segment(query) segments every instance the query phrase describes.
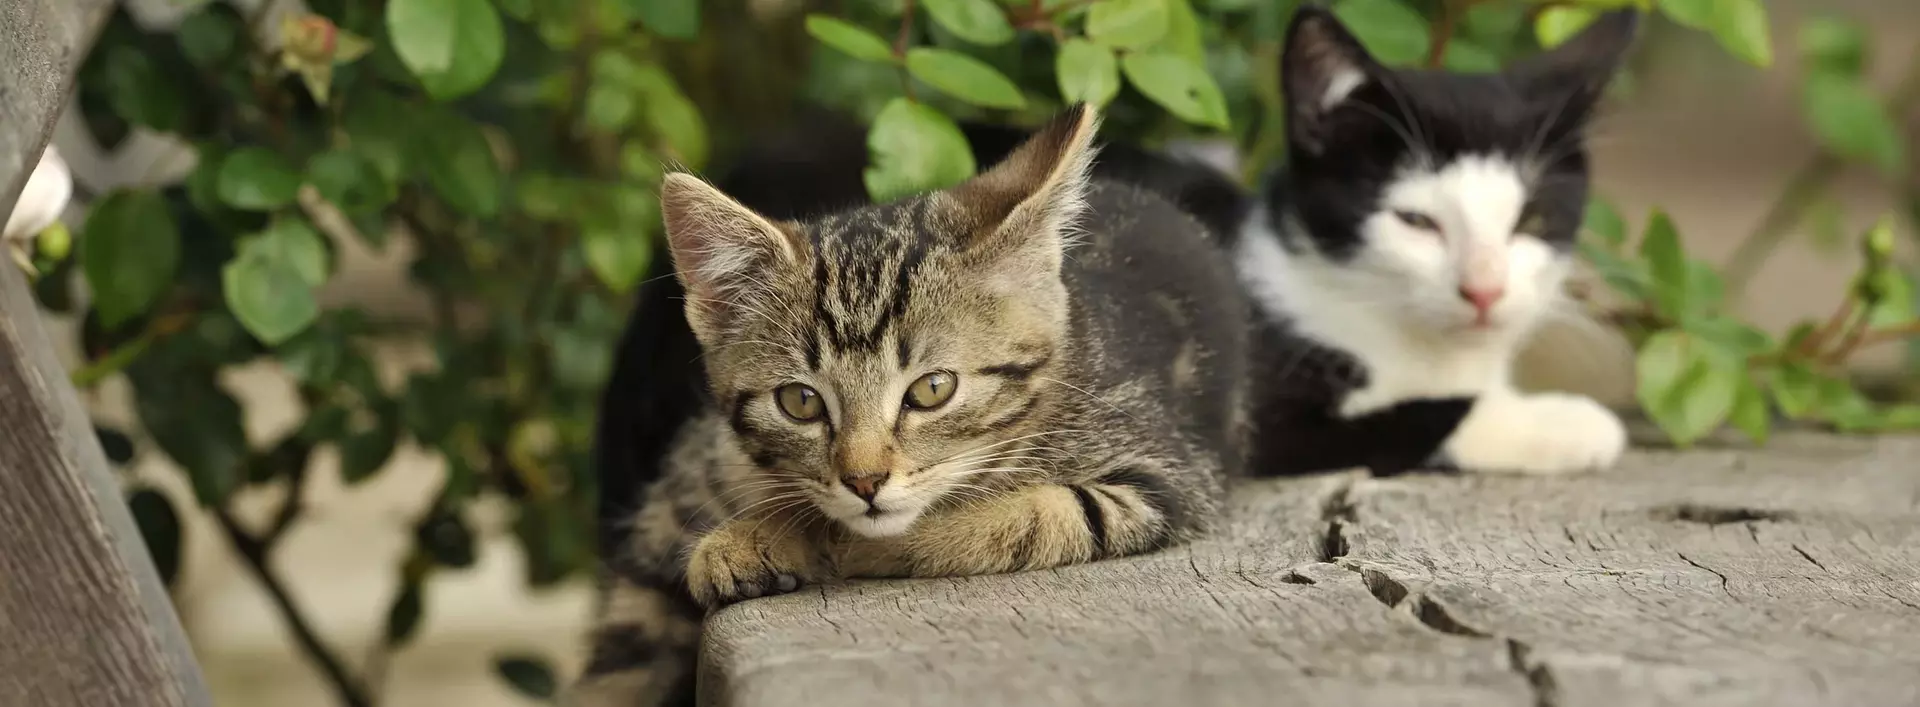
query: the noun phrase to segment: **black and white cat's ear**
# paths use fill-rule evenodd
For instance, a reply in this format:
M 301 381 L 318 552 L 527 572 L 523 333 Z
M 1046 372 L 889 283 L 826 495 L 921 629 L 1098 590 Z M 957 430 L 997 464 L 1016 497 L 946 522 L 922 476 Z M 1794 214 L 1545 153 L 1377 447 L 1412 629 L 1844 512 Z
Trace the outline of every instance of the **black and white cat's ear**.
M 1507 74 L 1526 92 L 1541 100 L 1561 104 L 1554 110 L 1581 121 L 1595 108 L 1612 78 L 1618 72 L 1635 41 L 1640 21 L 1640 12 L 1632 7 L 1608 12 L 1597 18 L 1575 36 L 1551 50 L 1522 61 L 1508 69 Z
M 1083 210 L 1090 169 L 1097 150 L 1093 142 L 1100 122 L 1098 112 L 1086 104 L 1078 104 L 1061 113 L 989 170 L 953 188 L 950 192 L 973 221 L 974 247 L 1013 251 L 1032 244 L 1057 253 L 1064 233 Z
M 695 176 L 685 173 L 672 173 L 665 176 L 661 194 L 661 209 L 666 233 L 677 276 L 687 292 L 687 316 L 697 337 L 706 342 L 738 299 L 776 270 L 801 266 L 806 257 L 805 243 L 780 225 L 756 213 Z
M 1289 137 L 1297 148 L 1317 150 L 1324 144 L 1328 115 L 1368 82 L 1378 80 L 1383 67 L 1331 11 L 1316 4 L 1305 4 L 1296 11 L 1287 31 L 1281 65 L 1282 92 L 1286 103 Z

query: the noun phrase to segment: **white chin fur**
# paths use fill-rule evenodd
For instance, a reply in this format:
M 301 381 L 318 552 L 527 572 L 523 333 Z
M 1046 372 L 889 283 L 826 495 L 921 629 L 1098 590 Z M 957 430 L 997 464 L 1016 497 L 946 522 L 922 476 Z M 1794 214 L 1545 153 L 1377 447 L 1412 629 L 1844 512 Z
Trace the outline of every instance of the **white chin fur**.
M 864 514 L 836 517 L 849 531 L 863 537 L 872 538 L 882 538 L 899 536 L 907 532 L 921 514 L 921 509 L 904 509 L 884 513 L 875 518 Z

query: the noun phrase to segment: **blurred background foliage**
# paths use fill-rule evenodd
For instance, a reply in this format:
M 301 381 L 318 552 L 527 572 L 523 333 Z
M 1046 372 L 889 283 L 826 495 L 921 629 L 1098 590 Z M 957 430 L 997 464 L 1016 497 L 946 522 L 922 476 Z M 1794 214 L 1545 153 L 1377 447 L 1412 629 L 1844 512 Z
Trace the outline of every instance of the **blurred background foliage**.
M 336 447 L 349 485 L 377 473 L 404 439 L 436 452 L 448 471 L 434 503 L 414 521 L 415 543 L 388 611 L 385 651 L 405 646 L 425 610 L 422 588 L 436 573 L 475 562 L 470 507 L 480 498 L 506 500 L 536 588 L 593 571 L 594 483 L 589 454 L 594 408 L 631 291 L 647 268 L 659 227 L 656 186 L 665 170 L 721 166 L 743 140 L 811 103 L 872 120 L 867 187 L 880 200 L 956 182 L 976 171 L 955 119 L 1033 125 L 1073 99 L 1105 105 L 1107 138 L 1155 144 L 1198 137 L 1230 142 L 1248 184 L 1283 157 L 1276 65 L 1292 0 L 312 0 L 280 22 L 210 1 L 169 31 L 151 32 L 116 14 L 83 66 L 78 99 L 93 138 L 109 148 L 138 126 L 181 137 L 197 149 L 197 167 L 183 183 L 123 189 L 96 200 L 76 243 L 61 231 L 42 235 L 32 256 L 43 306 L 83 318 L 81 388 L 124 374 L 134 391 L 141 432 L 100 428 L 109 455 L 122 463 L 148 444 L 186 470 L 194 497 L 265 586 L 300 646 L 348 706 L 378 704 L 377 681 L 353 673 L 313 632 L 268 563 L 277 543 L 301 517 L 304 480 L 316 449 Z M 1765 66 L 1789 54 L 1804 62 L 1804 120 L 1825 150 L 1791 181 L 1764 225 L 1723 270 L 1689 257 L 1669 218 L 1627 216 L 1596 199 L 1582 253 L 1609 291 L 1578 293 L 1640 348 L 1640 403 L 1678 445 L 1689 444 L 1729 422 L 1758 439 L 1786 419 L 1864 431 L 1920 428 L 1911 381 L 1862 390 L 1842 365 L 1855 350 L 1916 335 L 1912 266 L 1895 257 L 1893 217 L 1868 234 L 1835 234 L 1867 255 L 1853 287 L 1831 294 L 1834 316 L 1785 332 L 1764 332 L 1726 314 L 1755 269 L 1788 233 L 1832 220 L 1827 190 L 1842 167 L 1872 165 L 1920 218 L 1907 144 L 1894 120 L 1920 99 L 1920 71 L 1885 96 L 1862 81 L 1870 33 L 1837 17 L 1807 23 L 1794 46 L 1773 46 L 1761 0 L 1334 0 L 1334 9 L 1384 62 L 1482 72 L 1566 39 L 1603 9 L 1635 4 L 1657 12 L 1644 41 L 1712 43 L 1743 63 Z M 432 298 L 431 322 L 385 321 L 355 306 L 324 307 L 314 293 L 333 276 L 340 243 L 387 249 L 394 238 L 412 241 L 411 278 Z M 271 357 L 298 381 L 305 418 L 291 433 L 261 446 L 247 443 L 240 404 L 216 383 L 220 370 Z M 129 500 L 164 575 L 179 567 L 181 511 L 153 488 L 134 487 Z M 395 383 L 378 376 L 369 350 L 381 340 L 430 340 L 438 366 Z M 531 697 L 551 696 L 556 677 L 539 656 L 505 655 L 495 667 L 505 681 Z M 265 524 L 242 522 L 229 506 L 239 490 L 282 487 L 285 499 Z M 1636 74 L 1654 69 L 1644 52 L 1615 87 L 1631 92 Z

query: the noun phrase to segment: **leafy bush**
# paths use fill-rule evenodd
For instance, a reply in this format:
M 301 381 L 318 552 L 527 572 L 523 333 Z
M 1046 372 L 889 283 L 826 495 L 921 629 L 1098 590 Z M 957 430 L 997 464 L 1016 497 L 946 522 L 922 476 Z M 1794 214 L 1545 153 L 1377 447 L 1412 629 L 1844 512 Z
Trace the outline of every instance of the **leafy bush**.
M 587 454 L 595 401 L 630 291 L 646 270 L 659 223 L 655 186 L 668 165 L 700 170 L 805 99 L 872 119 L 867 188 L 881 199 L 957 182 L 976 170 L 955 118 L 1031 124 L 1074 99 L 1106 105 L 1111 136 L 1153 143 L 1186 135 L 1222 136 L 1242 148 L 1249 180 L 1280 157 L 1279 37 L 1295 1 L 1238 0 L 310 0 L 311 12 L 273 26 L 221 3 L 202 5 L 171 31 L 147 32 L 115 16 L 82 69 L 79 101 L 95 138 L 110 146 L 137 126 L 177 135 L 195 146 L 199 164 L 185 183 L 112 192 L 94 203 L 74 260 L 48 238 L 36 258 L 43 305 L 84 317 L 82 387 L 122 374 L 132 383 L 143 436 L 101 430 L 117 460 L 150 445 L 185 468 L 196 498 L 276 595 L 284 592 L 265 560 L 300 514 L 303 480 L 316 449 L 337 447 L 348 484 L 376 475 L 404 439 L 437 452 L 448 473 L 434 503 L 416 522 L 416 543 L 390 610 L 387 649 L 404 647 L 424 610 L 422 584 L 475 561 L 469 506 L 485 496 L 508 500 L 535 587 L 591 571 L 594 487 Z M 1783 236 L 1825 211 L 1827 184 L 1850 162 L 1880 169 L 1891 188 L 1914 184 L 1895 116 L 1914 107 L 1920 78 L 1883 99 L 1862 81 L 1868 33 L 1839 19 L 1819 19 L 1800 31 L 1807 124 L 1827 149 L 1796 178 L 1763 228 L 1724 272 L 1687 255 L 1670 219 L 1654 213 L 1636 240 L 1619 212 L 1596 201 L 1582 253 L 1613 288 L 1606 311 L 1640 347 L 1640 399 L 1649 414 L 1683 446 L 1728 422 L 1760 439 L 1780 416 L 1861 431 L 1920 427 L 1920 406 L 1873 401 L 1845 377 L 1842 363 L 1859 348 L 1916 334 L 1913 282 L 1894 260 L 1891 221 L 1859 239 L 1867 263 L 1830 318 L 1776 338 L 1727 314 L 1746 279 Z M 1482 71 L 1568 38 L 1600 10 L 1636 0 L 1336 0 L 1333 7 L 1383 60 Z M 334 274 L 336 249 L 347 239 L 386 249 L 410 240 L 412 278 L 433 302 L 428 322 L 384 321 L 356 307 L 323 307 L 314 292 Z M 306 417 L 285 437 L 255 448 L 242 432 L 240 405 L 214 382 L 222 368 L 271 357 L 296 380 Z M 1741 61 L 1764 67 L 1777 59 L 1761 0 L 1659 0 L 1664 31 L 1708 37 Z M 178 565 L 177 512 L 153 489 L 134 488 L 130 501 L 165 572 Z M 374 704 L 378 696 L 306 631 L 303 617 L 287 603 L 280 607 L 346 705 Z M 389 386 L 369 360 L 376 343 L 428 340 L 439 365 Z M 248 527 L 229 512 L 235 492 L 250 486 L 285 486 L 287 501 L 266 527 Z M 495 668 L 528 694 L 550 694 L 555 679 L 535 656 L 506 656 Z M 83 305 L 70 295 L 77 278 L 93 293 Z

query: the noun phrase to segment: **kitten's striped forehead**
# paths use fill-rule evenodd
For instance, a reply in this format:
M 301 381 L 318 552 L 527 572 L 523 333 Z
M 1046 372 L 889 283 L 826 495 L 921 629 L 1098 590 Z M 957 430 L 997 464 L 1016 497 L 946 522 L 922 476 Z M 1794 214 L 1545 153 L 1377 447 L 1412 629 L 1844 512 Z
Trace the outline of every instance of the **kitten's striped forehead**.
M 843 353 L 877 353 L 899 321 L 912 307 L 913 282 L 926 268 L 929 258 L 949 249 L 951 241 L 940 236 L 952 225 L 937 199 L 929 195 L 827 217 L 806 226 L 814 257 L 813 335 L 806 347 L 810 366 L 818 367 L 821 346 Z

